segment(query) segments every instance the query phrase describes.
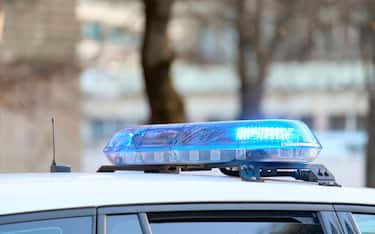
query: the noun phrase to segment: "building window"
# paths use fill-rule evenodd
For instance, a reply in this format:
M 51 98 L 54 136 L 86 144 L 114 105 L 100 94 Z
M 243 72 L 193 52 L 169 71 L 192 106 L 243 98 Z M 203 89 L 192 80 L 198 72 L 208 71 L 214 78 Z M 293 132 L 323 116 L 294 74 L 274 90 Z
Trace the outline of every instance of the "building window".
M 367 117 L 364 115 L 357 115 L 356 118 L 356 129 L 361 131 L 366 129 L 367 127 Z
M 83 25 L 83 34 L 84 38 L 91 40 L 100 41 L 102 41 L 104 37 L 103 33 L 103 29 L 101 25 L 99 23 L 93 22 L 88 22 Z
M 104 122 L 100 120 L 95 120 L 97 119 L 90 121 L 91 138 L 95 140 L 101 139 L 104 138 L 105 132 L 104 126 Z
M 90 136 L 92 140 L 97 141 L 108 139 L 110 137 L 117 131 L 122 128 L 126 127 L 126 122 L 122 120 L 116 120 L 118 119 L 113 120 L 93 119 L 90 122 L 89 128 Z
M 312 116 L 309 116 L 305 115 L 307 116 L 303 116 L 299 119 L 306 124 L 309 128 L 313 129 L 314 127 L 314 120 Z
M 117 27 L 114 27 L 109 29 L 109 37 L 108 39 L 111 43 L 119 45 L 126 46 L 127 48 L 131 48 L 136 49 L 139 47 L 139 39 L 136 34 L 129 32 L 121 28 Z
M 346 128 L 346 116 L 344 115 L 333 115 L 329 117 L 329 129 L 332 130 L 345 130 Z

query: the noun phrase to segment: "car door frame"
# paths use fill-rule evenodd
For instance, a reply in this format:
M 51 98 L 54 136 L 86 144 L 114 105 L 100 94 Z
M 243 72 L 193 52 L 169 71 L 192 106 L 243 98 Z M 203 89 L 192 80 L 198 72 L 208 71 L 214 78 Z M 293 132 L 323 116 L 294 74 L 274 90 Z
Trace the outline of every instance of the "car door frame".
M 351 233 L 361 233 L 361 232 L 357 223 L 353 215 L 353 213 L 374 214 L 375 216 L 375 206 L 369 205 L 364 205 L 344 204 L 334 204 L 333 206 L 337 214 L 339 221 L 341 224 L 344 231 L 344 232 Z
M 266 210 L 275 211 L 296 211 L 317 212 L 320 223 L 325 234 L 326 233 L 344 233 L 333 206 L 332 204 L 300 203 L 253 203 L 249 202 L 237 203 L 239 202 L 232 203 L 228 202 L 224 203 L 212 203 L 208 202 L 204 203 L 186 203 L 164 204 L 121 205 L 113 206 L 99 207 L 97 214 L 97 234 L 106 234 L 106 219 L 108 215 L 132 215 L 137 214 L 138 216 L 139 223 L 144 234 L 151 234 L 151 229 L 147 217 L 148 212 L 195 211 L 223 211 L 227 210 L 252 211 L 262 211 Z

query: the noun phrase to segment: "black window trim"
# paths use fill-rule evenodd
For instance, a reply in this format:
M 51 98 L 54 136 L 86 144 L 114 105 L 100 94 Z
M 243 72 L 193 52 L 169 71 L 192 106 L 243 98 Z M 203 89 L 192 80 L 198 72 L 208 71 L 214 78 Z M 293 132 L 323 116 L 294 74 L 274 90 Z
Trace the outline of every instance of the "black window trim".
M 137 214 L 143 234 L 151 234 L 150 224 L 147 219 L 147 212 L 193 211 L 206 210 L 212 211 L 219 210 L 252 210 L 256 211 L 267 210 L 302 211 L 317 212 L 319 220 L 325 233 L 331 233 L 332 227 L 338 231 L 338 233 L 343 233 L 339 221 L 336 216 L 334 208 L 332 204 L 310 203 L 275 203 L 267 202 L 269 203 L 235 202 L 232 203 L 228 202 L 223 203 L 211 202 L 207 202 L 205 203 L 202 202 L 198 203 L 150 204 L 132 205 L 123 205 L 99 207 L 97 212 L 98 214 L 97 228 L 98 234 L 106 234 L 106 215 L 116 215 Z M 331 224 L 331 228 L 327 226 Z M 324 216 L 325 220 L 322 219 Z
M 171 211 L 185 211 L 208 210 L 275 210 L 283 210 L 306 211 L 334 211 L 333 205 L 328 203 L 292 203 L 294 202 L 286 203 L 282 203 L 264 202 L 260 203 L 256 202 L 227 202 L 223 203 L 217 202 L 200 202 L 196 203 L 172 203 L 162 204 L 152 203 L 148 204 L 128 205 L 104 206 L 98 208 L 98 215 L 120 214 L 156 212 Z
M 64 209 L 52 210 L 40 211 L 20 213 L 12 214 L 0 215 L 0 225 L 26 222 L 41 221 L 53 219 L 73 218 L 86 217 L 90 217 L 91 215 L 92 221 L 92 226 L 93 234 L 97 234 L 96 226 L 96 222 L 97 208 L 93 207 L 87 207 L 83 208 L 78 208 Z

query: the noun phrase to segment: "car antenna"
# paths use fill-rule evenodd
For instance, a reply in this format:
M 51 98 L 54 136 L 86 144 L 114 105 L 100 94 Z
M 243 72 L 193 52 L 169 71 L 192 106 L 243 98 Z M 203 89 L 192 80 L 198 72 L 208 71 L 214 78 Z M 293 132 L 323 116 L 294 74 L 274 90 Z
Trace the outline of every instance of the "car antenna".
M 54 129 L 55 122 L 53 117 L 51 118 L 52 128 L 52 143 L 53 157 L 52 162 L 50 167 L 50 171 L 51 173 L 64 172 L 71 172 L 71 167 L 69 166 L 64 165 L 60 165 L 56 164 L 56 158 L 55 153 L 56 155 L 55 141 L 55 127 Z

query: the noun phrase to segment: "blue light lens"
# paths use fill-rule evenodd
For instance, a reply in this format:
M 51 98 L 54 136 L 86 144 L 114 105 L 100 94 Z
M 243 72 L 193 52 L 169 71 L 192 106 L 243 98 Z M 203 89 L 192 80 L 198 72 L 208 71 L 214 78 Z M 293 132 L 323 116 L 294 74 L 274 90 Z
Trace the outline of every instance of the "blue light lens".
M 236 131 L 236 139 L 239 140 L 248 140 L 252 139 L 261 141 L 264 140 L 278 140 L 285 141 L 289 139 L 293 136 L 293 128 L 270 127 L 238 127 Z
M 125 128 L 116 133 L 105 147 L 104 152 L 112 162 L 118 165 L 161 164 L 179 164 L 224 163 L 236 161 L 266 161 L 289 162 L 308 162 L 314 160 L 321 150 L 321 146 L 316 138 L 306 125 L 299 121 L 285 120 L 251 120 L 245 121 L 216 122 L 158 125 L 148 125 L 135 128 Z

